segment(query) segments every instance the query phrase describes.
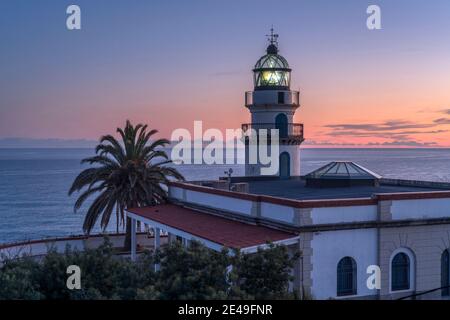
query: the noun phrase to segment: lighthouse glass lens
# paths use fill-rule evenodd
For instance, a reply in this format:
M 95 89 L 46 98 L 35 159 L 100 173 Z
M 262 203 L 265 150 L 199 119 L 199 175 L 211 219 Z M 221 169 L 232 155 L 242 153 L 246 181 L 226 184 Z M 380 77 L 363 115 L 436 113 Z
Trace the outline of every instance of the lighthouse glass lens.
M 260 76 L 259 79 L 260 80 L 258 85 L 263 86 L 283 86 L 287 85 L 287 75 L 282 71 L 263 71 Z
M 280 81 L 281 77 L 280 73 L 275 71 L 276 72 L 268 71 L 264 71 L 262 77 L 263 75 L 263 82 L 268 85 L 277 85 Z

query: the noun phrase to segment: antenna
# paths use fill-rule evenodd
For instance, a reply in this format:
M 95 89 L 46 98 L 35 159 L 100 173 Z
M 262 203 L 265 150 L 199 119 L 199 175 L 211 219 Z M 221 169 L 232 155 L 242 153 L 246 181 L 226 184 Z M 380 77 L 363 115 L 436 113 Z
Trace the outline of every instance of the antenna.
M 270 44 L 278 46 L 278 39 L 279 35 L 274 33 L 274 31 L 273 24 L 270 30 L 270 34 L 266 35 L 267 38 L 270 43 Z
M 231 182 L 231 178 L 233 171 L 232 167 L 231 169 L 230 167 L 229 170 L 224 172 L 228 177 L 227 176 L 228 184 L 228 190 L 231 190 L 232 189 Z

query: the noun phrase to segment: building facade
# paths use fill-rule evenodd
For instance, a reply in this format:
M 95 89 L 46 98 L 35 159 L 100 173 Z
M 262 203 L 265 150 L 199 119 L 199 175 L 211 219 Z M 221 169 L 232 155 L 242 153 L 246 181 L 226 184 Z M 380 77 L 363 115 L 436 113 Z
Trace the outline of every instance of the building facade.
M 429 190 L 404 181 L 396 181 L 396 185 L 389 185 L 390 193 L 374 193 L 367 197 L 354 198 L 324 199 L 319 190 L 316 199 L 291 199 L 270 195 L 235 192 L 204 185 L 204 182 L 186 183 L 173 183 L 170 187 L 170 199 L 175 205 L 200 213 L 284 232 L 291 235 L 284 238 L 290 240 L 284 244 L 295 250 L 301 250 L 301 256 L 295 268 L 293 288 L 306 295 L 319 299 L 394 299 L 428 291 L 449 285 L 450 213 L 450 191 L 441 191 L 436 188 L 450 189 L 450 185 L 440 184 Z M 184 232 L 182 223 L 177 229 L 170 231 L 177 235 L 181 234 L 188 240 L 204 240 L 201 234 L 191 234 Z M 437 290 L 416 299 L 447 298 L 448 290 Z M 274 180 L 271 184 L 279 184 L 280 189 L 288 181 Z M 379 279 L 372 277 L 375 268 L 380 267 Z M 217 243 L 211 247 L 219 251 L 224 245 Z M 238 239 L 247 235 L 234 232 L 233 237 Z M 407 189 L 400 186 L 408 183 Z
M 292 290 L 297 290 L 301 296 L 319 299 L 392 299 L 403 298 L 426 299 L 449 299 L 450 280 L 450 184 L 416 181 L 385 179 L 355 163 L 335 161 L 305 176 L 300 175 L 300 159 L 299 146 L 303 139 L 303 125 L 294 123 L 293 116 L 299 105 L 299 93 L 290 89 L 291 70 L 286 60 L 278 54 L 276 35 L 272 33 L 266 55 L 259 59 L 254 69 L 254 91 L 246 93 L 246 106 L 251 114 L 251 123 L 242 125 L 244 131 L 278 128 L 280 145 L 278 174 L 271 176 L 260 176 L 261 164 L 250 164 L 251 134 L 246 136 L 246 153 L 245 176 L 211 181 L 172 182 L 169 187 L 170 204 L 146 208 L 129 208 L 127 214 L 133 221 L 133 227 L 139 221 L 153 227 L 157 236 L 161 230 L 169 232 L 169 239 L 177 238 L 187 245 L 193 240 L 199 241 L 215 251 L 224 247 L 235 248 L 250 254 L 270 242 L 288 246 L 293 252 L 299 250 L 301 254 L 293 271 Z M 132 256 L 136 255 L 136 236 L 134 242 Z M 155 237 L 155 248 L 160 244 Z

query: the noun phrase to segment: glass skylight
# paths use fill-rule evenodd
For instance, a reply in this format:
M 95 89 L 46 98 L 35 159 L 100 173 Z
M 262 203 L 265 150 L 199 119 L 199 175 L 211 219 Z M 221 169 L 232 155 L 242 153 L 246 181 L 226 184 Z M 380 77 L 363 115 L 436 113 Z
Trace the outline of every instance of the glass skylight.
M 306 175 L 306 178 L 325 179 L 335 178 L 337 179 L 341 178 L 346 179 L 377 179 L 381 178 L 381 176 L 353 162 L 343 162 L 335 161 L 337 162 L 332 162 Z

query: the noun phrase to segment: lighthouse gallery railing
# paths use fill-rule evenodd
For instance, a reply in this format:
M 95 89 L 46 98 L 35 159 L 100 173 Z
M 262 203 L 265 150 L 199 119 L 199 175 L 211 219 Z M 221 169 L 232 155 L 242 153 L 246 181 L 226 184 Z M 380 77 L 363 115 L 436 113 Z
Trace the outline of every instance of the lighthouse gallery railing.
M 283 102 L 274 102 L 274 104 L 278 104 L 282 105 L 286 103 L 289 104 L 296 105 L 300 105 L 300 92 L 298 91 L 279 91 L 283 93 Z M 253 105 L 256 101 L 254 101 L 253 96 L 254 91 L 248 91 L 246 92 L 245 93 L 245 106 L 249 106 Z
M 279 138 L 290 138 L 303 139 L 304 132 L 304 128 L 303 124 L 297 123 L 289 123 L 284 126 L 278 126 L 274 123 L 249 123 L 245 124 L 242 124 L 241 129 L 245 133 L 249 130 L 254 130 L 258 132 L 260 128 L 261 129 L 267 129 L 270 135 L 270 129 L 279 129 Z

